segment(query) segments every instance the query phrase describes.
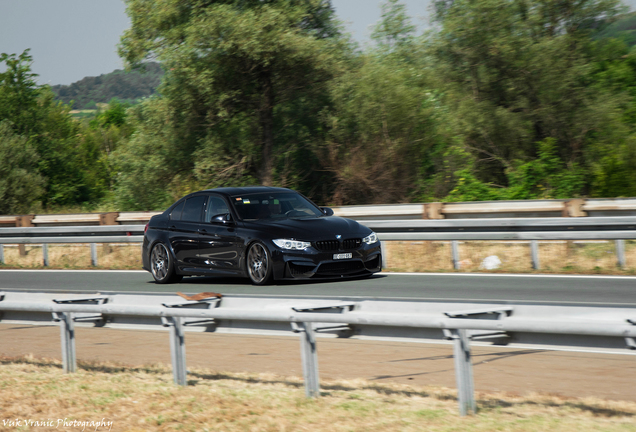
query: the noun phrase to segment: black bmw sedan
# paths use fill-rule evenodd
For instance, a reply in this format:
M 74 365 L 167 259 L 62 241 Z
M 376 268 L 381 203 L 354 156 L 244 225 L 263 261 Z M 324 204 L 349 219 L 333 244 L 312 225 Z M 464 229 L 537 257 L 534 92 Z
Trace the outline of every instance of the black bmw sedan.
M 152 273 L 156 283 L 168 283 L 180 281 L 183 276 L 206 275 L 249 277 L 254 285 L 262 285 L 278 280 L 293 280 L 368 276 L 381 270 L 381 250 L 377 235 L 368 228 L 352 220 L 334 216 L 332 209 L 319 207 L 302 195 L 290 189 L 267 187 L 214 188 L 193 193 L 179 200 L 163 213 L 152 217 L 146 226 L 143 245 L 143 268 Z

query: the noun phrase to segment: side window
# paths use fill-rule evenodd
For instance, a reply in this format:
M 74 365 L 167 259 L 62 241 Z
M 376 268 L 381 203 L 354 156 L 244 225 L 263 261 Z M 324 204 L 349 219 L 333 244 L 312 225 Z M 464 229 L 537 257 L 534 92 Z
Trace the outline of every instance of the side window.
M 173 220 L 180 220 L 181 218 L 185 202 L 186 201 L 183 201 L 174 207 L 170 215 L 170 219 Z
M 201 221 L 203 211 L 203 207 L 207 200 L 207 196 L 194 196 L 186 200 L 182 215 L 180 220 L 187 221 L 197 222 Z
M 230 213 L 229 209 L 226 202 L 221 197 L 215 196 L 210 196 L 210 198 L 207 209 L 206 214 L 206 222 L 211 222 L 212 218 L 221 214 L 225 214 Z

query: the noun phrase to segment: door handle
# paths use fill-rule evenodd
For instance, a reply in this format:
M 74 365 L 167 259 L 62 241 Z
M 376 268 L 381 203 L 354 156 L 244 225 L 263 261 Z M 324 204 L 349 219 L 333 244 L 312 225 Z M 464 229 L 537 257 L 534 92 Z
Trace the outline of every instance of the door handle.
M 207 230 L 203 228 L 199 228 L 197 231 L 199 234 L 211 236 L 217 238 L 220 236 L 215 232 L 208 232 Z

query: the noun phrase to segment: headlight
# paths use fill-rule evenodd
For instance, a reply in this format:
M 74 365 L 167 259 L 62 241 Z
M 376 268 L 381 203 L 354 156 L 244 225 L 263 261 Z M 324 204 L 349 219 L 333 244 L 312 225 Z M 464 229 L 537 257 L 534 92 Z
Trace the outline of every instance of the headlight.
M 378 240 L 377 234 L 373 232 L 371 234 L 362 239 L 362 243 L 363 242 L 367 244 L 373 244 L 377 242 Z
M 287 239 L 276 239 L 272 241 L 275 245 L 283 249 L 294 250 L 303 250 L 310 247 L 311 243 L 307 242 L 300 241 Z

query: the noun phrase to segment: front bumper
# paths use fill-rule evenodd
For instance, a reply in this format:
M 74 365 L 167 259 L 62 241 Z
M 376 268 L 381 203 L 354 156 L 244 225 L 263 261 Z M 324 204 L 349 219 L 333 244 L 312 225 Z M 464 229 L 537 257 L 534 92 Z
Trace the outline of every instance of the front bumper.
M 379 243 L 372 245 L 364 245 L 354 250 L 323 252 L 310 247 L 304 251 L 284 251 L 277 248 L 271 252 L 274 264 L 274 279 L 298 280 L 309 279 L 337 279 L 349 277 L 359 277 L 379 272 L 382 268 L 382 261 Z M 347 259 L 333 259 L 335 254 L 349 252 L 353 255 Z

